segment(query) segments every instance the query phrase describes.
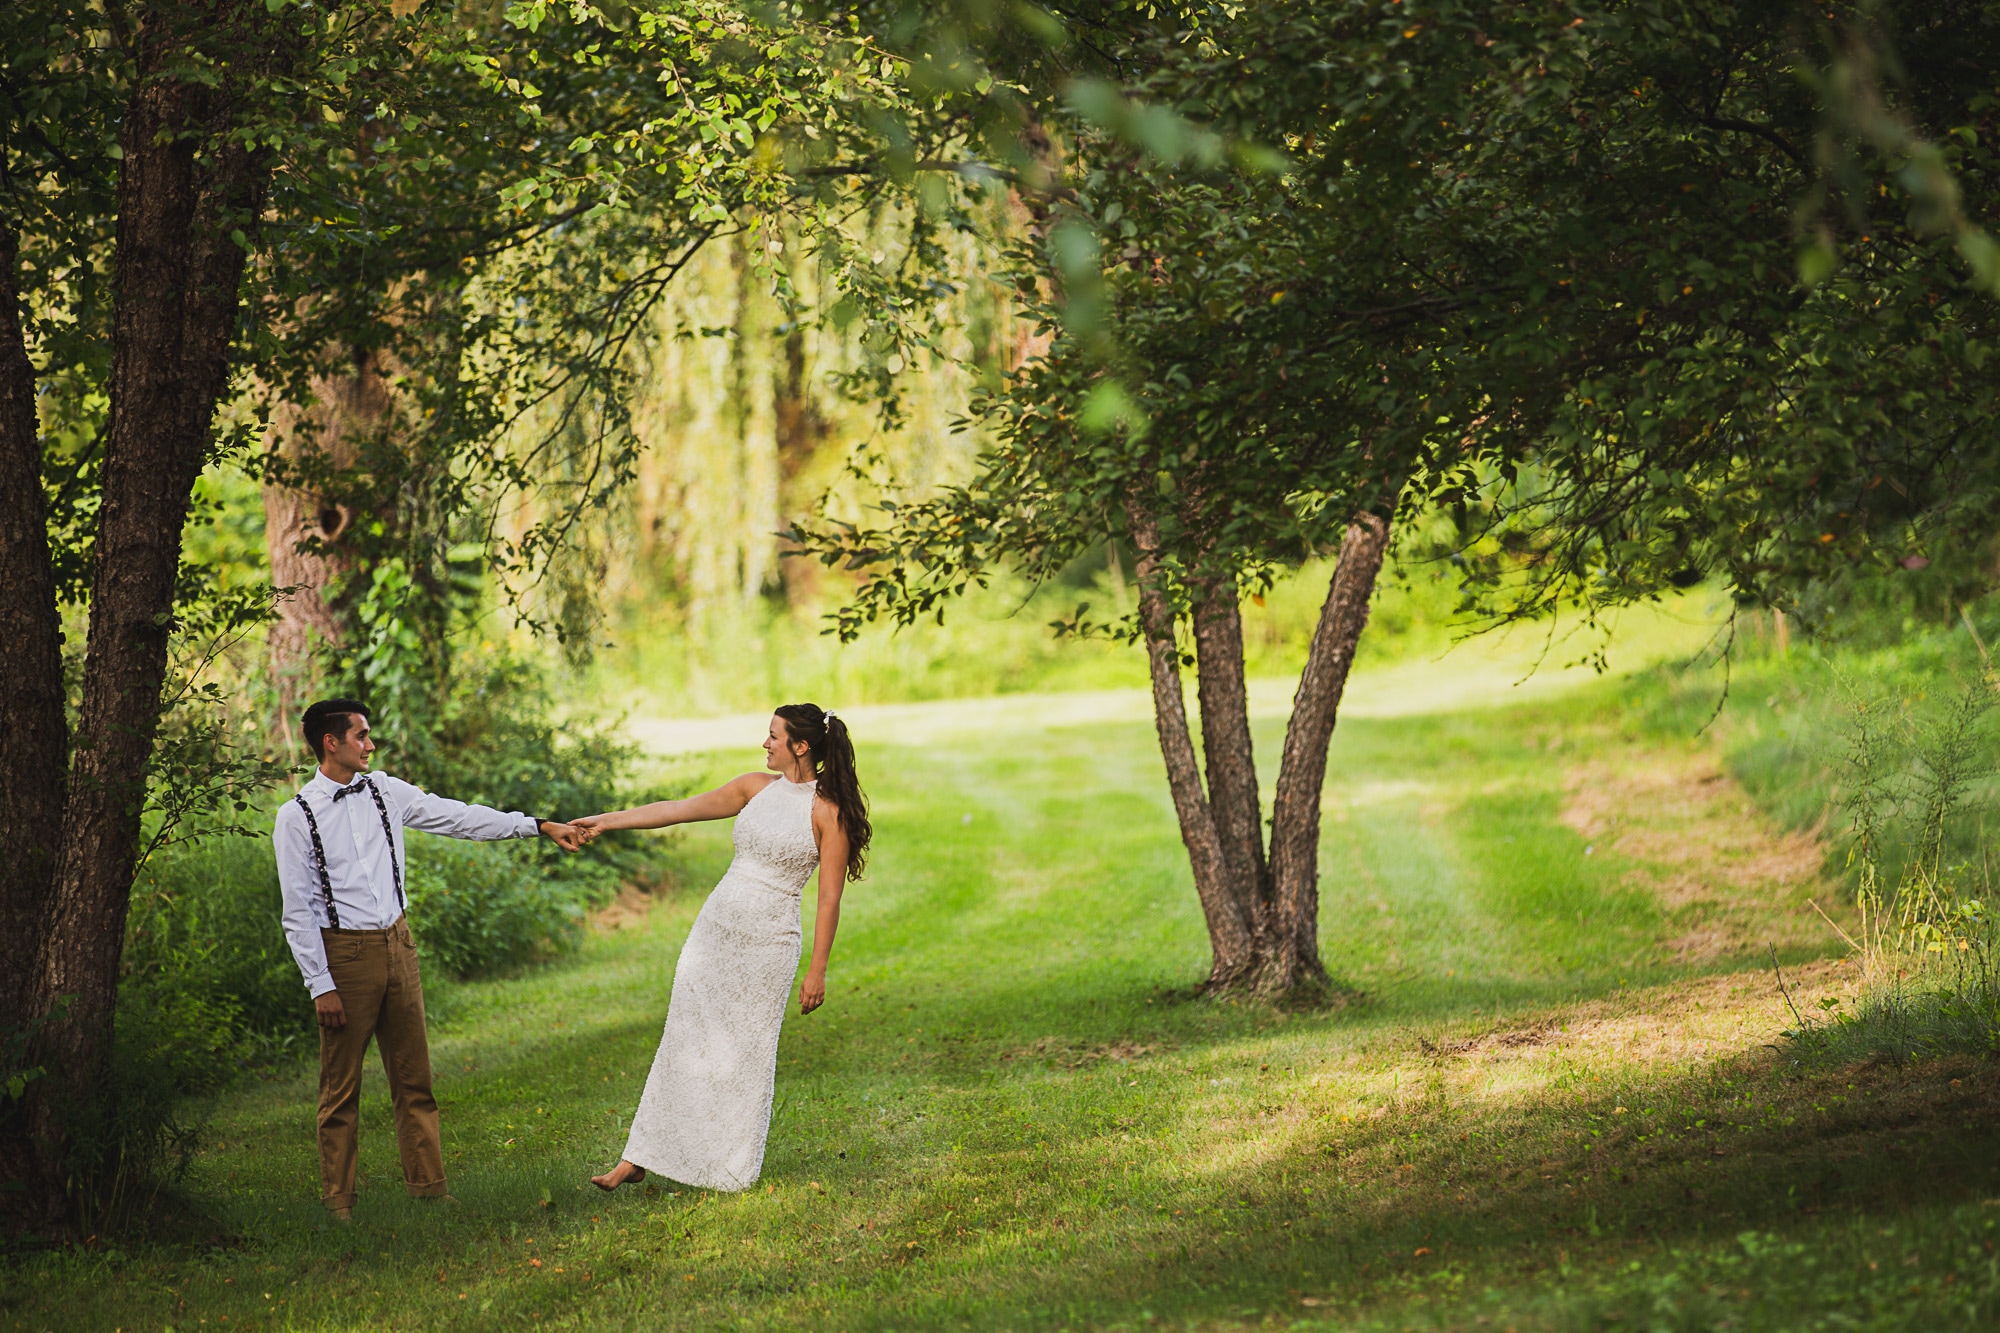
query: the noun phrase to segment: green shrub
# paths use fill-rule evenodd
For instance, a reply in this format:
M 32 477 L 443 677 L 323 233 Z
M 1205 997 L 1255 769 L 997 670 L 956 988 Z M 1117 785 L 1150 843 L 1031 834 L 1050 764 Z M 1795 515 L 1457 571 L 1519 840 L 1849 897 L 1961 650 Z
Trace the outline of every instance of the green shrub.
M 460 977 L 487 975 L 554 957 L 575 946 L 587 912 L 615 894 L 620 879 L 612 865 L 584 860 L 573 867 L 551 862 L 538 845 L 511 843 L 485 845 L 411 834 L 407 878 L 410 920 L 426 963 Z
M 376 766 L 430 790 L 459 800 L 548 817 L 572 818 L 624 805 L 627 779 L 638 749 L 616 737 L 608 724 L 561 717 L 542 669 L 497 649 L 491 653 L 466 653 L 460 664 L 462 672 L 431 716 L 404 716 L 385 708 L 370 721 L 381 749 Z
M 167 849 L 147 864 L 135 885 L 121 988 L 120 1031 L 177 1053 L 183 1091 L 194 1092 L 217 1086 L 248 1059 L 267 1063 L 312 1045 L 312 1009 L 281 926 L 281 899 L 270 844 L 263 839 L 217 838 Z M 575 945 L 588 910 L 613 896 L 620 883 L 651 868 L 631 852 L 567 857 L 542 842 L 471 843 L 413 833 L 408 836 L 407 890 L 412 927 L 428 968 L 456 977 L 488 975 L 557 956 Z
M 209 1087 L 248 1060 L 267 1063 L 313 1045 L 312 1010 L 281 927 L 281 897 L 268 838 L 220 836 L 166 846 L 148 862 L 134 882 L 119 1019 L 134 1035 L 133 1059 L 148 1042 L 183 1051 L 183 1091 Z M 654 798 L 625 790 L 636 751 L 598 723 L 561 720 L 544 670 L 501 649 L 466 652 L 432 716 L 376 718 L 381 768 L 454 799 L 546 816 L 572 817 Z M 489 975 L 553 957 L 574 946 L 589 908 L 613 897 L 620 883 L 658 879 L 662 842 L 619 833 L 599 839 L 577 856 L 538 840 L 479 845 L 412 833 L 408 836 L 406 882 L 412 927 L 434 976 Z
M 77 1221 L 94 1231 L 125 1230 L 147 1222 L 161 1193 L 182 1181 L 197 1150 L 208 1101 L 199 1094 L 215 1090 L 229 1076 L 214 1046 L 214 1033 L 228 1031 L 227 1014 L 211 1011 L 199 1001 L 164 1011 L 149 1003 L 122 1007 L 107 1087 L 82 1104 L 65 1104 L 59 1111 L 66 1127 L 62 1169 Z
M 154 1024 L 156 1013 L 184 1015 L 166 1021 L 191 1029 L 202 1020 L 215 1029 L 214 1058 L 233 1068 L 247 1052 L 267 1060 L 280 1057 L 312 1035 L 311 1007 L 281 927 L 281 898 L 271 844 L 263 838 L 218 837 L 169 848 L 151 858 L 135 881 L 127 934 L 119 1018 L 121 1032 L 129 1022 Z
M 74 1207 L 88 1226 L 115 1229 L 144 1218 L 161 1190 L 179 1181 L 193 1159 L 205 1097 L 233 1083 L 247 1061 L 267 1062 L 297 1046 L 310 1035 L 309 1006 L 277 923 L 278 890 L 267 842 L 239 837 L 218 837 L 173 847 L 146 864 L 133 886 L 111 1068 L 112 1092 L 70 1112 L 66 1168 Z

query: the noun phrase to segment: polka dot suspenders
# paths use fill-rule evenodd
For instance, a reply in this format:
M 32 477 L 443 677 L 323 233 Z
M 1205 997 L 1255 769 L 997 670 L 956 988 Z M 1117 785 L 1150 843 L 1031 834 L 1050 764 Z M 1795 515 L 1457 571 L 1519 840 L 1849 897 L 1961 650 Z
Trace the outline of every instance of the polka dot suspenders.
M 331 929 L 340 929 L 338 914 L 332 891 L 322 839 L 314 816 L 302 790 L 295 795 L 295 800 L 305 816 L 309 829 L 313 862 L 320 884 L 325 909 Z
M 314 815 L 302 791 L 296 794 L 295 799 L 305 816 L 309 830 L 313 859 L 330 928 L 341 929 L 332 890 L 323 843 Z M 400 866 L 397 860 L 392 827 L 384 799 L 379 789 L 366 777 L 358 782 L 336 791 L 333 798 L 336 802 L 364 788 L 369 792 L 378 811 L 390 854 L 392 874 L 399 910 L 407 910 Z

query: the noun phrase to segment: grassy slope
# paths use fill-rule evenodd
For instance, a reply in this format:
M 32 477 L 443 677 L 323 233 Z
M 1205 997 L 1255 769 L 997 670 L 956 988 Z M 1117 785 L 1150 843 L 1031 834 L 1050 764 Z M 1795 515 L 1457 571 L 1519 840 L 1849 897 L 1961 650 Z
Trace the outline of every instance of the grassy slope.
M 1349 718 L 1338 736 L 1328 806 L 1323 942 L 1330 964 L 1369 998 L 1340 1012 L 1296 1015 L 1188 1001 L 1206 949 L 1147 725 L 990 729 L 866 753 L 881 833 L 874 874 L 850 894 L 828 1008 L 786 1028 L 766 1184 L 739 1198 L 667 1189 L 602 1198 L 581 1179 L 614 1157 L 658 1035 L 673 957 L 727 851 L 726 829 L 699 830 L 685 845 L 689 890 L 559 969 L 454 991 L 435 1046 L 457 1206 L 403 1200 L 381 1081 L 368 1085 L 359 1222 L 334 1227 L 314 1202 L 309 1078 L 257 1085 L 225 1101 L 189 1187 L 232 1242 L 46 1255 L 9 1270 L 0 1328 L 485 1327 L 930 1329 L 1264 1325 L 1570 1327 L 1990 1326 L 2000 1307 L 1993 1246 L 1997 1081 L 1987 1066 L 1810 1074 L 1784 1070 L 1766 1046 L 1787 1020 L 1754 951 L 1774 939 L 1812 998 L 1840 987 L 1802 903 L 1812 884 L 1775 882 L 1762 830 L 1692 744 L 1641 738 L 1608 686 L 1512 709 Z

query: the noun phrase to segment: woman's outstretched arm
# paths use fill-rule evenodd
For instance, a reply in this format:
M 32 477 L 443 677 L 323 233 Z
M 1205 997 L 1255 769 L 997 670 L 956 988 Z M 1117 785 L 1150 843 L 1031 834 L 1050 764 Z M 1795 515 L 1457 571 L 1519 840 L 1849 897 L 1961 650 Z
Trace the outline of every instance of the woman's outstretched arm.
M 688 798 L 661 801 L 630 809 L 583 817 L 570 822 L 574 826 L 594 834 L 618 829 L 649 829 L 732 817 L 741 812 L 751 798 L 774 778 L 768 773 L 748 773 L 710 791 Z
M 815 799 L 813 822 L 819 848 L 818 892 L 811 961 L 800 991 L 801 1014 L 810 1013 L 824 1003 L 827 970 L 839 919 L 839 910 L 847 872 L 849 841 L 839 822 L 837 810 L 829 800 Z

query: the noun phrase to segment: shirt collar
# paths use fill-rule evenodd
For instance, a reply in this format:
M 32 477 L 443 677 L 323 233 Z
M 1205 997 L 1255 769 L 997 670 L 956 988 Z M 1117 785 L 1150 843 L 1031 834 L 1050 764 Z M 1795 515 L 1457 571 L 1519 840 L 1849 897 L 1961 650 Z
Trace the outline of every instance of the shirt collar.
M 302 790 L 330 801 L 336 793 L 363 780 L 379 776 L 372 770 L 366 770 L 358 774 L 347 784 L 336 783 L 321 770 L 316 768 L 312 777 Z

